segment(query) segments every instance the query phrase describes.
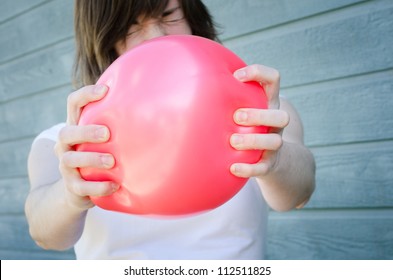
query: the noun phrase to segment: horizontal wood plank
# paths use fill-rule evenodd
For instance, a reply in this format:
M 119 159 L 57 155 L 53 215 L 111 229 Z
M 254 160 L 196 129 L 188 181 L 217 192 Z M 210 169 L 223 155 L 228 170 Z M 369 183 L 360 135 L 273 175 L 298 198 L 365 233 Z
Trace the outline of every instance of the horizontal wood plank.
M 0 25 L 0 37 L 8 40 L 0 40 L 0 64 L 17 57 L 41 48 L 47 45 L 69 38 L 73 35 L 73 4 L 68 1 L 52 1 L 35 9 L 31 10 L 22 17 L 17 17 Z
M 258 63 L 279 69 L 282 77 L 281 82 L 283 87 L 287 87 L 324 81 L 393 68 L 393 48 L 389 47 L 393 42 L 393 37 L 385 34 L 393 34 L 393 1 L 388 5 L 381 5 L 378 10 L 371 12 L 344 18 L 333 19 L 329 17 L 329 21 L 320 23 L 313 19 L 313 26 L 307 26 L 307 20 L 295 28 L 285 25 L 269 31 L 267 35 L 262 32 L 243 37 L 238 40 L 229 41 L 225 44 L 248 63 Z
M 272 213 L 269 222 L 268 259 L 393 259 L 393 240 L 391 236 L 393 229 L 393 209 L 368 211 L 361 210 L 345 211 L 295 211 L 287 213 Z M 27 226 L 21 217 L 15 217 L 0 217 L 0 231 L 2 238 L 0 242 L 0 251 L 12 248 L 16 251 L 23 249 L 28 252 L 42 252 L 28 237 Z
M 0 215 L 9 214 L 24 214 L 24 205 L 27 195 L 29 191 L 29 182 L 27 177 L 22 177 L 20 178 L 0 179 Z
M 0 179 L 8 178 L 13 177 L 27 177 L 27 160 L 31 145 L 33 141 L 33 138 L 27 138 L 25 139 L 17 140 L 9 142 L 0 143 L 0 167 L 1 165 L 0 174 Z
M 47 2 L 49 0 L 2 0 L 0 3 L 0 23 L 1 23 L 9 19 L 17 16 L 21 16 L 24 12 L 28 11 L 34 7 L 43 3 Z
M 30 237 L 27 222 L 25 217 L 22 213 L 18 215 L 0 215 L 0 236 L 3 236 L 0 240 L 0 250 L 13 250 L 11 249 L 20 250 L 22 249 L 30 251 L 39 251 L 41 250 Z
M 0 104 L 0 110 L 2 111 L 3 117 L 0 121 L 0 125 L 5 133 L 0 135 L 0 142 L 10 141 L 16 139 L 34 136 L 53 125 L 66 120 L 66 103 L 67 97 L 71 90 L 71 86 L 66 86 L 46 92 L 11 101 L 4 104 Z
M 363 211 L 365 210 L 341 211 L 333 211 L 329 210 L 321 211 L 295 211 L 287 213 L 272 213 L 269 222 L 268 259 L 316 259 L 320 260 L 329 259 L 364 259 L 368 260 L 375 259 L 393 259 L 393 209 L 385 209 L 386 210 Z
M 393 99 L 391 98 L 393 90 L 393 70 L 371 74 L 358 76 L 351 78 L 314 84 L 307 86 L 291 88 L 282 90 L 282 94 L 294 104 L 302 118 L 305 130 L 305 140 L 307 145 L 312 146 L 319 146 L 368 141 L 379 141 L 389 139 L 393 139 L 393 112 L 391 109 L 393 106 Z
M 20 98 L 24 96 L 57 87 L 61 85 L 71 84 L 71 74 L 73 62 L 74 50 L 72 39 L 52 46 L 45 49 L 20 58 L 12 62 L 0 66 L 0 104 L 16 98 Z
M 393 207 L 393 141 L 387 141 L 381 142 L 327 147 L 323 148 L 316 148 L 312 150 L 316 159 L 317 168 L 316 175 L 317 187 L 306 208 L 319 208 L 323 209 L 332 208 L 366 208 Z
M 0 238 L 0 259 L 48 259 L 57 258 L 61 259 L 66 258 L 73 258 L 73 250 L 69 250 L 62 252 L 51 251 L 51 250 L 46 251 L 36 245 L 29 235 L 28 227 L 26 219 L 24 215 L 0 215 L 0 236 L 3 238 Z
M 301 0 L 293 1 L 289 0 L 271 1 L 262 1 L 258 0 L 244 1 L 210 0 L 204 0 L 215 20 L 221 28 L 222 33 L 221 38 L 222 40 L 268 28 L 295 20 L 297 20 L 317 14 L 344 7 L 355 3 L 364 2 L 364 0 L 332 0 L 328 1 L 320 0 Z

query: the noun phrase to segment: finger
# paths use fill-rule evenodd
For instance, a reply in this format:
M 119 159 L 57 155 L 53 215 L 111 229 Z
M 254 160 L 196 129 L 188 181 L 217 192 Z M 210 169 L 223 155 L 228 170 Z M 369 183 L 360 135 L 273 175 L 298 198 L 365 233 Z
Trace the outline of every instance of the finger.
M 240 69 L 234 72 L 234 77 L 243 82 L 256 81 L 260 83 L 264 87 L 269 103 L 269 108 L 279 108 L 279 102 L 278 95 L 279 97 L 280 79 L 280 73 L 276 69 L 262 65 L 254 64 L 255 65 L 250 65 Z
M 74 180 L 73 183 L 67 185 L 70 192 L 76 195 L 81 197 L 88 196 L 106 196 L 114 193 L 115 192 L 119 189 L 119 185 L 113 182 L 103 181 L 105 182 L 99 182 L 79 180 Z
M 230 139 L 230 145 L 237 150 L 273 150 L 273 151 L 277 150 L 282 146 L 283 142 L 282 137 L 278 134 L 272 133 L 267 134 L 233 134 Z
M 261 109 L 253 109 L 243 108 L 236 111 L 234 115 L 234 120 L 237 124 L 247 126 L 266 126 L 271 127 L 282 128 L 286 127 L 289 123 L 289 115 L 286 111 L 280 110 L 271 109 L 267 110 Z
M 275 85 L 279 86 L 280 82 L 280 74 L 276 69 L 262 65 L 256 64 L 252 64 L 254 65 L 249 65 L 240 69 L 236 70 L 234 73 L 235 78 L 236 78 L 240 81 L 244 82 L 251 81 L 256 81 L 263 84 Z M 276 88 L 278 90 L 279 88 L 280 87 Z
M 232 165 L 231 164 L 230 170 L 232 174 L 238 177 L 247 178 L 261 176 L 267 173 L 269 169 L 268 164 L 264 163 L 265 162 L 261 162 L 257 164 L 236 163 Z
M 280 76 L 279 72 L 275 69 L 264 65 L 256 64 L 252 64 L 254 65 L 249 65 L 240 69 L 239 69 L 234 72 L 234 76 L 239 80 L 243 82 L 250 81 L 257 81 L 263 83 L 271 84 L 276 83 L 280 81 Z
M 69 193 L 72 194 L 71 198 L 74 197 L 100 196 L 109 195 L 113 193 L 119 189 L 120 185 L 110 181 L 85 181 L 81 176 L 78 170 L 74 168 L 70 168 L 61 161 L 60 164 L 60 169 L 62 173 L 66 187 Z M 76 203 L 80 205 L 80 201 L 81 200 L 77 199 Z
M 110 137 L 110 133 L 108 128 L 104 126 L 98 125 L 89 125 L 83 126 L 70 125 L 63 127 L 60 131 L 59 136 L 59 140 L 63 145 L 67 145 L 71 146 L 76 144 L 85 143 L 100 143 L 108 141 Z
M 79 120 L 82 108 L 91 102 L 97 101 L 103 98 L 108 91 L 108 87 L 104 85 L 89 85 L 91 86 L 86 86 L 72 93 L 68 96 L 67 103 L 67 123 L 70 125 L 76 125 Z
M 61 161 L 64 166 L 68 168 L 76 168 L 91 167 L 105 169 L 109 169 L 114 167 L 115 161 L 114 157 L 110 154 L 103 153 L 87 152 L 81 152 L 69 151 L 64 153 Z

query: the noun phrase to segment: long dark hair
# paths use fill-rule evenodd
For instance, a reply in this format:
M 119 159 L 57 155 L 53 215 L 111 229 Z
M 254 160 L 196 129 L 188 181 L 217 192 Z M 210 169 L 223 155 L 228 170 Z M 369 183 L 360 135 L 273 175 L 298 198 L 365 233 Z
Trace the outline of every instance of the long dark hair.
M 169 0 L 75 0 L 74 11 L 74 21 L 76 48 L 76 54 L 73 75 L 74 85 L 78 87 L 95 83 L 108 66 L 118 57 L 114 47 L 117 42 L 125 38 L 130 27 L 136 20 L 139 15 L 150 15 L 154 17 L 160 16 L 166 8 Z M 178 0 L 186 19 L 191 28 L 192 34 L 218 41 L 217 32 L 212 18 L 206 6 L 199 0 Z

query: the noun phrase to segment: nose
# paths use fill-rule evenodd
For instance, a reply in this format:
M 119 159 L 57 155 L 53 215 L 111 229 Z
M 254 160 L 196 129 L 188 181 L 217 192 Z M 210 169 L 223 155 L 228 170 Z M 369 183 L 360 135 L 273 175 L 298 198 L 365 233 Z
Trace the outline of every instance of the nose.
M 164 27 L 160 24 L 159 20 L 154 19 L 150 19 L 152 20 L 149 20 L 144 23 L 143 34 L 143 39 L 144 41 L 167 35 L 167 33 Z

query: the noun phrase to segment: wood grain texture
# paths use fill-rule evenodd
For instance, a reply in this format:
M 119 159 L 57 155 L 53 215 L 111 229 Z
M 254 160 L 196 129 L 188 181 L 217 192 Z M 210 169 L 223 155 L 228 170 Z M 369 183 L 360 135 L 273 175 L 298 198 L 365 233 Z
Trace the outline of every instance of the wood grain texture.
M 24 215 L 0 215 L 0 236 L 3 236 L 0 240 L 0 258 L 3 259 L 62 259 L 70 259 L 74 258 L 73 250 L 69 250 L 61 252 L 51 251 L 52 250 L 46 251 L 37 246 L 30 236 L 29 236 L 27 223 Z
M 298 110 L 302 118 L 305 129 L 305 140 L 307 145 L 312 146 L 329 146 L 333 145 L 372 141 L 380 141 L 388 139 L 393 139 L 393 112 L 391 109 L 393 106 L 393 99 L 391 98 L 393 90 L 393 70 L 389 70 L 380 72 L 327 82 L 314 84 L 306 86 L 296 87 L 283 90 L 282 94 L 293 103 Z
M 49 1 L 47 0 L 2 0 L 1 2 L 0 17 L 0 24 L 6 21 L 18 16 L 22 16 L 23 18 L 23 14 L 38 6 L 43 4 L 44 3 Z
M 384 142 L 374 142 L 339 146 L 335 146 L 313 149 L 317 164 L 317 171 L 316 175 L 317 187 L 315 193 L 306 208 L 314 208 L 326 209 L 337 208 L 393 208 L 393 141 L 388 141 Z
M 41 48 L 52 43 L 69 38 L 73 35 L 73 6 L 69 1 L 50 1 L 36 9 L 33 9 L 21 16 L 5 22 L 0 25 L 0 38 L 7 38 L 7 40 L 0 40 L 0 64 L 11 60 L 17 57 Z
M 19 214 L 24 215 L 24 206 L 27 195 L 30 188 L 29 186 L 29 182 L 27 177 L 18 177 L 16 178 L 6 178 L 0 179 L 0 216 L 10 214 L 14 215 Z
M 0 167 L 1 165 L 0 174 L 0 180 L 15 177 L 25 177 L 27 174 L 27 159 L 30 148 L 34 138 L 27 138 L 25 139 L 8 142 L 0 143 Z
M 71 89 L 71 71 L 73 63 L 74 52 L 72 40 L 67 40 L 28 55 L 24 56 L 4 65 L 0 65 L 0 104 L 16 98 L 20 98 L 27 95 L 34 94 L 50 89 L 68 85 Z
M 43 130 L 66 120 L 66 101 L 68 94 L 72 91 L 69 84 L 68 85 L 38 94 L 28 96 L 25 98 L 19 98 L 7 103 L 3 104 L 0 103 L 0 110 L 2 111 L 3 117 L 0 121 L 0 125 L 5 133 L 0 135 L 0 143 L 21 138 L 31 137 L 37 135 Z
M 365 0 L 332 0 L 328 1 L 320 0 L 299 0 L 295 1 L 287 0 L 263 1 L 255 0 L 231 1 L 223 0 L 204 0 L 204 3 L 208 6 L 212 13 L 215 20 L 221 27 L 223 33 L 221 37 L 224 40 L 238 36 L 243 36 L 246 34 L 269 28 L 317 14 L 326 12 L 364 1 Z
M 386 5 L 378 5 L 368 13 L 351 14 L 351 9 L 346 13 L 347 17 L 339 18 L 335 20 L 328 16 L 321 15 L 320 21 L 313 18 L 305 20 L 302 24 L 284 25 L 266 32 L 257 33 L 224 43 L 248 63 L 258 63 L 273 67 L 279 70 L 282 76 L 281 82 L 283 87 L 291 87 L 305 84 L 314 83 L 393 68 L 393 48 L 389 47 L 393 42 L 393 37 L 385 34 L 393 34 L 393 2 L 389 1 Z
M 376 209 L 372 211 L 358 210 L 340 210 L 334 211 L 330 210 L 318 211 L 295 211 L 284 214 L 272 213 L 269 223 L 268 259 L 307 259 L 364 259 L 368 260 L 375 259 L 393 259 L 393 210 Z

